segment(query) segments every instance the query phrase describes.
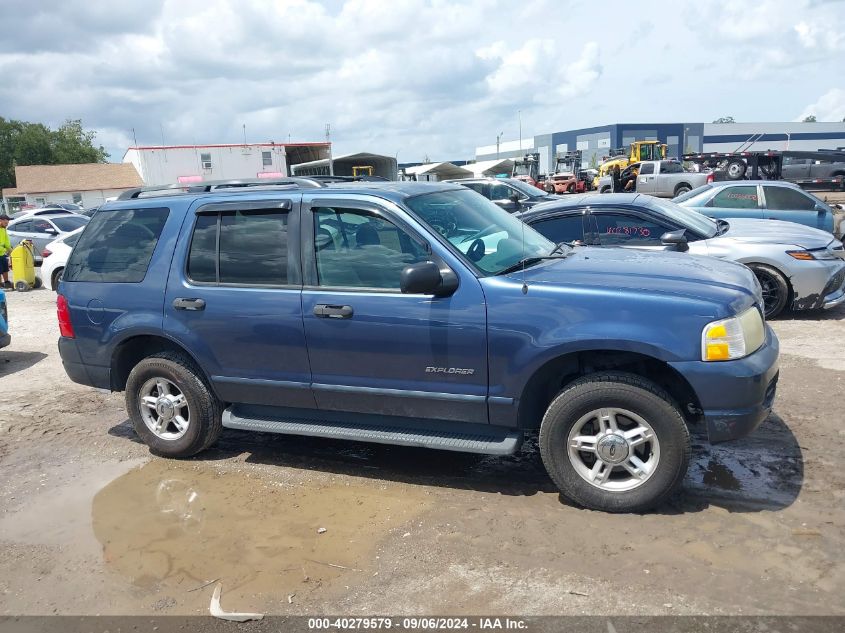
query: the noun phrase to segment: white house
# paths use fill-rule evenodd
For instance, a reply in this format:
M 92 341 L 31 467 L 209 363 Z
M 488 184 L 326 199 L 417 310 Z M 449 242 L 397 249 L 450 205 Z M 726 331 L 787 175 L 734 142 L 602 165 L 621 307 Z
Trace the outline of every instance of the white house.
M 146 146 L 130 147 L 124 155 L 123 162 L 134 166 L 147 186 L 235 179 L 285 177 L 289 175 L 289 167 L 294 164 L 327 158 L 330 145 L 326 143 L 274 143 L 159 146 Z
M 51 203 L 75 203 L 87 208 L 99 206 L 108 199 L 118 196 L 127 189 L 143 186 L 141 178 L 136 170 L 131 164 L 115 163 L 92 163 L 84 164 L 15 166 L 16 187 L 2 189 L 3 205 L 7 212 L 13 212 L 23 207 L 39 207 Z

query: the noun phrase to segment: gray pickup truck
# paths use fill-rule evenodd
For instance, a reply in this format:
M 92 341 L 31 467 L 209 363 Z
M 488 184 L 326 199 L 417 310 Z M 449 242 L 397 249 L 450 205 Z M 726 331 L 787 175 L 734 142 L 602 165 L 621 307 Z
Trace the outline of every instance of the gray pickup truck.
M 782 175 L 784 179 L 793 180 L 797 180 L 819 178 L 832 178 L 845 176 L 845 163 L 841 162 L 825 162 L 808 158 L 802 158 L 789 156 L 785 156 L 783 160 Z
M 713 181 L 713 172 L 686 172 L 681 163 L 674 160 L 663 160 L 661 161 L 645 161 L 629 166 L 625 171 L 638 167 L 638 174 L 636 178 L 634 187 L 629 187 L 626 191 L 634 191 L 659 197 L 672 198 Z M 611 176 L 605 176 L 599 180 L 599 193 L 609 193 L 613 190 Z M 623 171 L 623 183 L 625 180 Z

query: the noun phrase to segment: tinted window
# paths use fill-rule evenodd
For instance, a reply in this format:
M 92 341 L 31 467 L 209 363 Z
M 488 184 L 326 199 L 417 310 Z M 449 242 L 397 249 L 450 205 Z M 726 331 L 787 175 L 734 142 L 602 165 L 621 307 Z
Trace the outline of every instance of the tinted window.
M 32 220 L 32 227 L 30 231 L 38 233 L 45 233 L 52 230 L 55 230 L 51 223 L 45 220 L 42 219 L 38 220 Z
M 516 192 L 506 185 L 497 183 L 490 185 L 490 191 L 489 200 L 507 200 L 512 194 Z
M 63 240 L 64 244 L 72 248 L 75 246 L 81 236 L 81 232 L 69 236 Z
M 483 195 L 484 195 L 484 183 L 461 183 L 466 187 Z
M 197 217 L 192 237 L 188 260 L 188 277 L 194 281 L 200 282 L 213 283 L 217 281 L 216 251 L 217 247 L 217 235 L 219 214 L 202 214 Z
M 246 285 L 284 285 L 288 283 L 287 236 L 288 213 L 277 209 L 260 209 L 256 210 L 240 210 L 198 215 L 194 228 L 188 257 L 187 274 L 191 280 L 198 282 Z
M 136 283 L 143 280 L 156 245 L 169 213 L 168 208 L 147 208 L 131 210 L 124 209 L 100 211 L 93 217 L 77 243 L 67 264 L 63 279 L 67 281 L 116 282 Z
M 662 161 L 660 165 L 661 173 L 684 173 L 684 169 L 680 163 L 673 161 Z
M 737 186 L 725 188 L 715 195 L 711 201 L 705 206 L 709 207 L 747 209 L 754 209 L 758 207 L 758 195 L 756 186 Z
M 321 286 L 399 289 L 401 271 L 410 264 L 427 260 L 428 255 L 424 247 L 393 224 L 368 211 L 344 208 L 320 208 L 315 210 L 315 249 L 318 278 Z
M 277 210 L 222 212 L 220 224 L 219 267 L 220 283 L 276 285 L 287 283 L 287 226 L 288 214 Z
M 563 242 L 568 242 L 583 241 L 584 237 L 583 232 L 583 217 L 580 212 L 578 214 L 547 219 L 532 224 L 533 228 L 540 232 L 543 236 L 556 243 Z
M 649 245 L 660 244 L 662 235 L 667 229 L 651 221 L 618 213 L 601 213 L 593 215 L 597 224 L 599 243 L 604 246 L 615 245 Z
M 815 210 L 815 201 L 799 191 L 786 187 L 768 186 L 764 186 L 764 190 L 766 203 L 766 208 L 770 210 L 806 210 L 811 211 Z
M 88 218 L 83 216 L 78 216 L 76 217 L 73 216 L 69 217 L 54 218 L 50 221 L 62 232 L 69 232 L 85 226 L 88 222 Z
M 652 163 L 646 163 L 641 166 L 640 174 L 642 175 L 646 175 L 653 174 L 654 172 L 654 164 Z
M 10 231 L 25 232 L 31 232 L 33 227 L 31 221 L 30 220 L 19 222 L 8 227 Z

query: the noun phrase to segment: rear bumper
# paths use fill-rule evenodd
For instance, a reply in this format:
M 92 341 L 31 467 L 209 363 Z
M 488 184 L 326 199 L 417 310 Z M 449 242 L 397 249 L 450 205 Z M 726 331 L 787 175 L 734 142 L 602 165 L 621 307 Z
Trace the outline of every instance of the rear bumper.
M 766 342 L 759 350 L 745 358 L 733 361 L 715 362 L 698 361 L 669 363 L 685 377 L 697 394 L 707 428 L 709 440 L 713 443 L 740 438 L 752 432 L 770 413 L 775 399 L 779 370 L 778 360 L 779 342 L 773 331 L 767 326 Z
M 75 340 L 60 336 L 58 346 L 63 366 L 69 378 L 75 383 L 102 389 L 111 389 L 110 368 L 94 366 L 82 363 Z
M 11 343 L 11 338 L 10 334 L 7 333 L 5 334 L 0 335 L 0 348 L 3 348 L 7 346 Z

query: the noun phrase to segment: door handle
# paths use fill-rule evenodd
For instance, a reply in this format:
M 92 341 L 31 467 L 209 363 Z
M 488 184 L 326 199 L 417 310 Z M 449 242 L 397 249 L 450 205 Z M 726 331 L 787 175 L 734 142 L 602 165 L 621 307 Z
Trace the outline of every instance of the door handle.
M 204 310 L 206 303 L 203 299 L 197 298 L 176 298 L 172 303 L 173 307 L 177 310 L 199 311 Z
M 313 311 L 315 316 L 322 318 L 329 318 L 344 319 L 351 318 L 353 314 L 353 308 L 348 305 L 338 305 L 316 304 Z

